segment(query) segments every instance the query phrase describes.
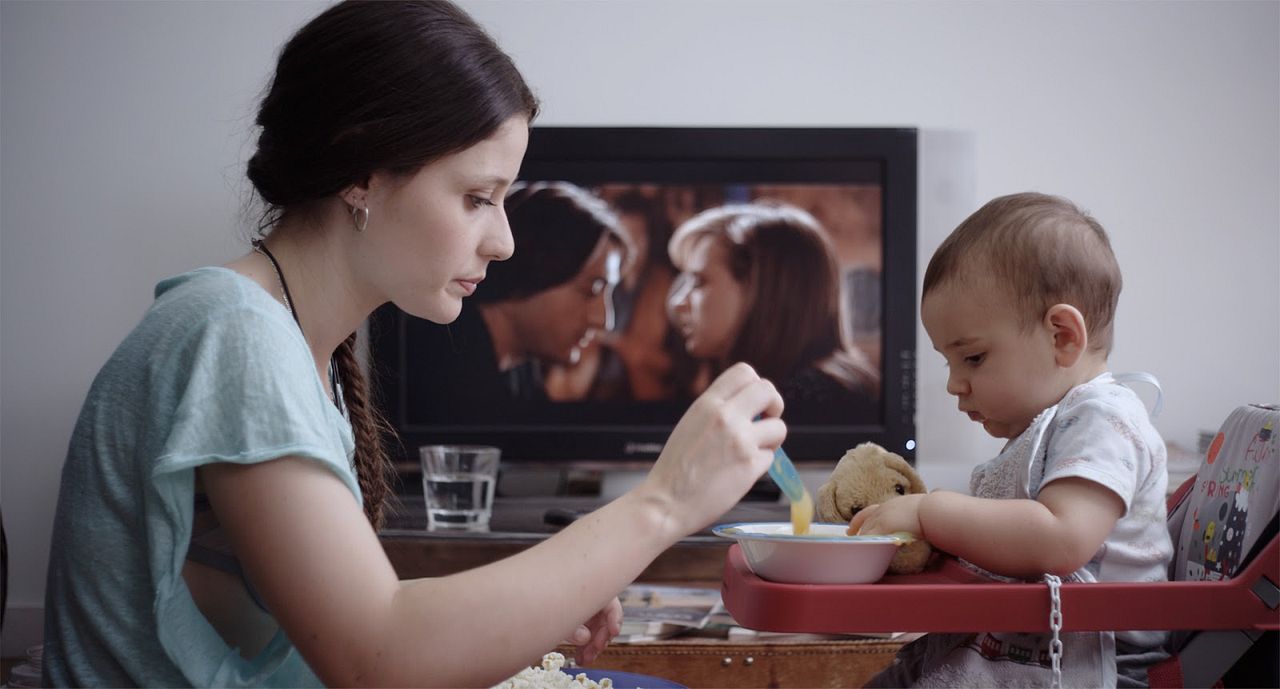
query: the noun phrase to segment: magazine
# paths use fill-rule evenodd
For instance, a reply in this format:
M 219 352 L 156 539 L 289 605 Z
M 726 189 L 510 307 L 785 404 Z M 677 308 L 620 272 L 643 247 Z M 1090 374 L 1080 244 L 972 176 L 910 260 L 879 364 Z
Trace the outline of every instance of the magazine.
M 816 634 L 758 631 L 739 626 L 724 606 L 718 588 L 704 588 L 649 584 L 632 584 L 619 595 L 624 615 L 620 633 L 613 638 L 613 643 L 630 643 L 654 641 L 680 636 L 724 639 L 743 642 L 760 641 L 806 641 L 856 639 L 902 639 L 912 636 L 901 633 Z
M 642 584 L 634 584 L 623 591 L 619 598 L 624 612 L 621 631 L 614 639 L 615 643 L 657 640 L 690 630 L 699 629 L 705 626 L 713 613 L 723 610 L 719 589 Z

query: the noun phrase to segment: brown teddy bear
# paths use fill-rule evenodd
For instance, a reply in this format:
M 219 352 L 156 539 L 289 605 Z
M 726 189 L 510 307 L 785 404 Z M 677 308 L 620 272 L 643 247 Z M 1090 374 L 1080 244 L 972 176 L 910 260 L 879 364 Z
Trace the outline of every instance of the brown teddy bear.
M 818 518 L 821 522 L 846 523 L 861 509 L 901 495 L 926 493 L 925 485 L 916 472 L 902 457 L 874 443 L 866 442 L 846 452 L 840 460 L 827 481 L 819 488 L 815 505 Z M 889 571 L 896 574 L 912 574 L 923 570 L 932 552 L 930 545 L 921 539 L 901 547 L 890 564 Z

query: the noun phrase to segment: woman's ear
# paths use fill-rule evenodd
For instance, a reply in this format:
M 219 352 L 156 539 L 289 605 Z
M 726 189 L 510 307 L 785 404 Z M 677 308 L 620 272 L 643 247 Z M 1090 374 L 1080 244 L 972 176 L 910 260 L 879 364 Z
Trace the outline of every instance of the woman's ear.
M 1084 317 L 1078 309 L 1071 305 L 1059 303 L 1052 306 L 1045 312 L 1044 323 L 1052 335 L 1055 362 L 1061 369 L 1073 366 L 1088 349 L 1088 333 Z
M 372 180 L 372 175 L 352 185 L 347 187 L 340 192 L 339 196 L 349 208 L 367 208 L 369 192 Z

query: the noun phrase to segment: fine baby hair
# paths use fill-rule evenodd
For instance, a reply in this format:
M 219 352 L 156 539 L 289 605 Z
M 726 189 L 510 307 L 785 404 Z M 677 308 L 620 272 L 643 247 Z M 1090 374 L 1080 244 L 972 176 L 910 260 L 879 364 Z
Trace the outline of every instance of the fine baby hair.
M 1089 349 L 1109 354 L 1113 339 L 1113 320 L 1122 283 L 1120 270 L 1105 230 L 1094 218 L 1065 198 L 1033 192 L 1024 192 L 995 198 L 968 217 L 939 245 L 924 274 L 922 296 L 952 280 L 976 284 L 983 279 L 993 280 L 1011 300 L 1024 327 L 1029 328 L 1042 319 L 1050 306 L 1064 302 L 1080 310 L 1089 332 Z

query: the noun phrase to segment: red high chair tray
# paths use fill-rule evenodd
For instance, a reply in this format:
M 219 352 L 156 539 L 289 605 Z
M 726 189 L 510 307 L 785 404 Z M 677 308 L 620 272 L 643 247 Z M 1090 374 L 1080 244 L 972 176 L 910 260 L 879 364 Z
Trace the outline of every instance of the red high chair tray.
M 756 630 L 811 633 L 965 632 L 980 631 L 1047 632 L 1051 601 L 1047 583 L 1002 583 L 969 570 L 950 557 L 936 555 L 924 572 L 913 575 L 890 575 L 873 584 L 845 585 L 784 584 L 763 580 L 750 570 L 737 543 L 729 548 L 722 585 L 723 603 L 738 624 Z M 1280 581 L 1280 539 L 1273 539 L 1236 578 L 1225 581 L 1180 581 L 1141 583 L 1067 583 L 1060 587 L 1064 631 L 1107 630 L 1247 629 L 1280 629 L 1276 583 Z

